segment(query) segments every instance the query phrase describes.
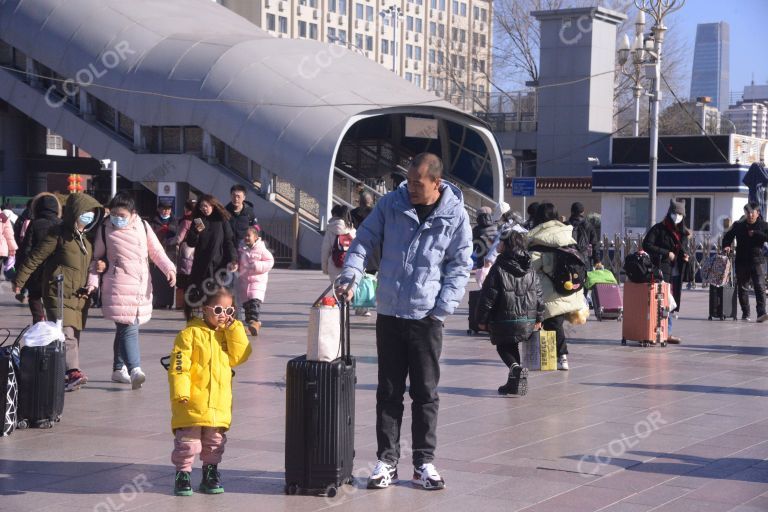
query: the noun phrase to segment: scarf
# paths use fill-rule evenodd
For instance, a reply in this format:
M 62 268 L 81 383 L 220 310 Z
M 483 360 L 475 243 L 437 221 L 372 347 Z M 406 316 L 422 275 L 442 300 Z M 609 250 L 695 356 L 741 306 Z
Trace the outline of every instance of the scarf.
M 664 220 L 664 225 L 667 230 L 671 233 L 675 241 L 674 244 L 674 250 L 675 254 L 679 254 L 682 249 L 682 236 L 677 227 L 667 215 Z

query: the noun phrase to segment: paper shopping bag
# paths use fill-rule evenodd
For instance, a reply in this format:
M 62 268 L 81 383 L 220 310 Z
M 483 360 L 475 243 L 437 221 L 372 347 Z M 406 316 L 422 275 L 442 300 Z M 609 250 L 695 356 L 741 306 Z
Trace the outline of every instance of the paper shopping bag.
M 539 330 L 541 331 L 534 331 L 528 341 L 519 344 L 519 349 L 521 360 L 520 364 L 524 367 L 532 371 L 551 371 L 557 369 L 556 338 L 556 333 L 552 331 Z

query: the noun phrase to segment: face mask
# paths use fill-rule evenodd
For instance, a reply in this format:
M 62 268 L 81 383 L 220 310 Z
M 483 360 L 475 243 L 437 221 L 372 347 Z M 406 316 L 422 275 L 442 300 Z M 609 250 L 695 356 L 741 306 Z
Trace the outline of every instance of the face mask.
M 161 220 L 169 220 L 171 216 L 170 215 L 164 216 L 165 215 L 160 215 Z
M 79 221 L 83 226 L 87 226 L 91 224 L 93 221 L 95 217 L 95 213 L 93 212 L 85 212 L 79 216 Z
M 684 217 L 682 214 L 673 214 L 671 217 L 672 220 L 675 225 L 676 223 L 676 225 L 683 221 Z
M 110 216 L 111 223 L 117 228 L 120 229 L 125 228 L 128 224 L 130 219 L 126 218 L 117 216 Z

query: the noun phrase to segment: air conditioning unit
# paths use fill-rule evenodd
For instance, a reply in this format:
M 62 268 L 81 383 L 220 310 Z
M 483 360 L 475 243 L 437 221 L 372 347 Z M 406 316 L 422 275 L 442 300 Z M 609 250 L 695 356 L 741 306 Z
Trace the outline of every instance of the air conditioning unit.
M 411 32 L 407 31 L 405 33 L 405 39 L 406 41 L 410 41 L 411 37 L 410 33 Z
M 331 13 L 327 13 L 326 20 L 327 23 L 331 23 L 332 21 L 332 15 Z
M 336 22 L 340 25 L 343 25 L 344 23 L 344 16 L 340 15 L 338 18 L 338 22 Z
M 270 8 L 271 4 L 271 1 L 269 0 L 265 0 L 265 6 L 266 8 Z
M 354 27 L 355 29 L 359 29 L 359 23 L 360 23 L 358 19 L 355 19 L 354 23 Z
M 370 22 L 366 22 L 365 25 L 365 30 L 366 32 L 370 30 Z
M 434 38 L 433 36 L 429 36 L 429 37 L 428 41 L 430 45 L 433 45 L 434 43 Z
M 384 35 L 385 32 L 383 24 L 380 29 L 380 34 L 383 35 Z
M 419 61 L 414 61 L 413 64 L 414 70 L 419 70 Z
M 485 24 L 486 23 L 482 22 L 480 24 L 480 31 L 485 31 L 486 29 Z
M 296 8 L 296 13 L 297 15 L 301 15 L 302 10 L 302 6 L 301 5 L 297 5 Z
M 278 9 L 281 13 L 282 12 L 285 10 L 286 2 L 284 1 L 279 1 L 278 4 Z
M 441 10 L 438 14 L 438 19 L 439 21 L 443 21 L 444 16 L 444 12 L 442 11 Z
M 442 48 L 443 42 L 441 39 L 437 39 L 437 45 L 435 45 L 439 48 Z
M 414 11 L 416 15 L 420 14 L 420 6 L 418 5 L 416 5 Z
M 382 65 L 384 63 L 384 59 L 383 55 L 380 55 L 379 61 Z
M 316 9 L 314 9 L 313 12 L 313 19 L 317 20 L 318 18 L 319 20 L 319 11 Z

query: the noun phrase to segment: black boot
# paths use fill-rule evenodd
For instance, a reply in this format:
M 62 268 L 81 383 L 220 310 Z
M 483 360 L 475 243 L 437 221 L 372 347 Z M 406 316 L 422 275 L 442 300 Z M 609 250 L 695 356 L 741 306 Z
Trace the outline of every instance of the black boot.
M 498 393 L 502 395 L 516 394 L 522 396 L 527 394 L 527 383 L 528 369 L 516 364 L 510 368 L 507 382 L 505 385 L 498 387 Z
M 224 492 L 224 489 L 221 484 L 221 477 L 216 465 L 212 464 L 205 464 L 203 467 L 203 477 L 199 489 L 200 492 L 206 494 L 219 494 Z
M 191 473 L 183 471 L 177 471 L 175 477 L 174 494 L 177 496 L 191 496 L 193 492 L 191 485 Z

